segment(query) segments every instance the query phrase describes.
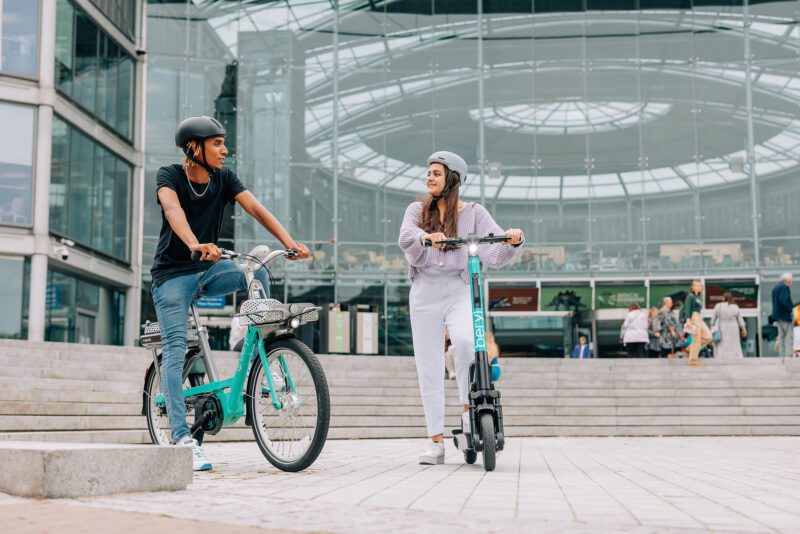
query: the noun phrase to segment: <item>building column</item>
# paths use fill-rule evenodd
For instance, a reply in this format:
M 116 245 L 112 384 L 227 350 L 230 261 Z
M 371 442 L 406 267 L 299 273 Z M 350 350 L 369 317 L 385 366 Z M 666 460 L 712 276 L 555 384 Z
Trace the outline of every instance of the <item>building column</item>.
M 39 46 L 39 79 L 42 102 L 38 107 L 36 131 L 36 148 L 34 179 L 33 223 L 34 251 L 31 260 L 29 291 L 28 328 L 28 340 L 33 341 L 44 341 L 45 331 L 48 255 L 50 250 L 49 225 L 49 188 L 51 175 L 53 107 L 55 100 L 54 78 L 56 34 L 56 0 L 41 0 Z
M 126 303 L 124 327 L 124 345 L 133 347 L 137 344 L 140 332 L 141 313 L 143 235 L 145 164 L 143 156 L 146 141 L 145 136 L 146 99 L 147 87 L 145 56 L 144 50 L 146 41 L 146 2 L 137 0 L 137 12 L 139 33 L 136 43 L 135 83 L 134 94 L 139 96 L 134 101 L 133 123 L 134 127 L 134 145 L 138 153 L 138 161 L 133 170 L 131 178 L 131 191 L 130 246 L 131 269 L 133 273 L 133 285 L 126 290 Z

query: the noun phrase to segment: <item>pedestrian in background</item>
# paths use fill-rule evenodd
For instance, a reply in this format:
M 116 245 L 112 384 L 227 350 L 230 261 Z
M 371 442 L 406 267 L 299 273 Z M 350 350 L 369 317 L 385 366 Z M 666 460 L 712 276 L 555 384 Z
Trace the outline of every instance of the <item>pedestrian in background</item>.
M 711 342 L 711 333 L 708 327 L 702 318 L 701 313 L 703 307 L 701 297 L 703 288 L 700 280 L 695 280 L 691 283 L 690 290 L 681 313 L 681 318 L 684 325 L 684 332 L 692 336 L 692 341 L 689 347 L 689 357 L 688 362 L 691 367 L 698 367 L 702 366 L 699 360 L 699 353 L 702 347 Z
M 671 297 L 665 297 L 662 301 L 662 306 L 654 319 L 653 324 L 654 334 L 658 340 L 660 348 L 660 356 L 669 358 L 670 359 L 674 358 L 676 348 L 680 347 L 679 324 L 673 312 L 673 301 Z
M 645 355 L 645 348 L 649 342 L 648 325 L 648 314 L 636 304 L 631 304 L 627 315 L 623 323 L 620 335 L 626 348 L 628 358 L 643 358 Z
M 733 302 L 733 295 L 726 291 L 723 295 L 723 301 L 717 304 L 714 309 L 714 315 L 712 319 L 712 338 L 716 336 L 720 340 L 715 342 L 714 355 L 720 359 L 739 359 L 743 357 L 741 338 L 747 336 L 747 331 L 739 306 Z
M 791 286 L 793 282 L 793 278 L 792 274 L 787 272 L 781 275 L 781 282 L 772 289 L 772 314 L 769 318 L 776 323 L 778 334 L 777 345 L 776 349 L 780 357 L 790 357 L 793 353 L 793 323 L 792 310 L 794 306 L 791 295 Z
M 582 335 L 579 338 L 579 343 L 574 346 L 571 356 L 574 359 L 589 359 L 591 356 L 591 352 L 586 336 Z
M 659 357 L 660 353 L 660 347 L 659 336 L 656 335 L 655 324 L 655 319 L 659 311 L 658 307 L 652 306 L 648 312 L 648 333 L 649 339 L 647 347 L 648 357 L 655 358 Z

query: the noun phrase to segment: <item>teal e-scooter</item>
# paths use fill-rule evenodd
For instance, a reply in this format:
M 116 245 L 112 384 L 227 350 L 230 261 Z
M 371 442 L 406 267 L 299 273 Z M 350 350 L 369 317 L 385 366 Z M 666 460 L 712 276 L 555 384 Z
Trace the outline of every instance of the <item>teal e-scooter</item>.
M 500 391 L 495 388 L 487 352 L 486 337 L 486 325 L 481 278 L 481 262 L 478 256 L 478 248 L 480 244 L 500 243 L 510 241 L 509 237 L 490 234 L 486 236 L 471 235 L 461 238 L 439 240 L 437 244 L 455 247 L 467 246 L 468 254 L 468 263 L 475 351 L 475 360 L 469 364 L 469 411 L 470 429 L 453 429 L 453 437 L 456 448 L 463 452 L 466 463 L 471 464 L 475 463 L 478 452 L 482 452 L 483 466 L 486 471 L 494 471 L 496 464 L 496 453 L 504 448 L 505 441 Z M 425 240 L 424 245 L 431 246 L 430 240 Z

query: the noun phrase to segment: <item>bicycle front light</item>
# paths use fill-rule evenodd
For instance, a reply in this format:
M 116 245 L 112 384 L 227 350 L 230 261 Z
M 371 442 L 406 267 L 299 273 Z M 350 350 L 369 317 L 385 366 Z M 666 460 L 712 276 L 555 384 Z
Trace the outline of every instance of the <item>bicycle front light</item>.
M 300 319 L 297 317 L 295 317 L 290 320 L 290 326 L 293 330 L 294 329 L 298 328 L 300 324 Z

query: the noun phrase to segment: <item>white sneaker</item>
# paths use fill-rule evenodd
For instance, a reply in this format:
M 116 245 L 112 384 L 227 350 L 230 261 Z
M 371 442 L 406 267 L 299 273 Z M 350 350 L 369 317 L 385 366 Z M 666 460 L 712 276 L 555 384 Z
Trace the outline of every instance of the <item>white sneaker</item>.
M 445 452 L 444 444 L 431 441 L 419 456 L 419 464 L 424 465 L 435 465 L 444 464 Z
M 467 411 L 462 413 L 461 420 L 461 426 L 462 432 L 466 434 L 472 432 L 470 424 L 469 411 L 468 409 Z
M 193 471 L 207 471 L 212 469 L 212 464 L 205 454 L 197 441 L 190 436 L 185 436 L 175 445 L 180 446 L 193 446 Z

